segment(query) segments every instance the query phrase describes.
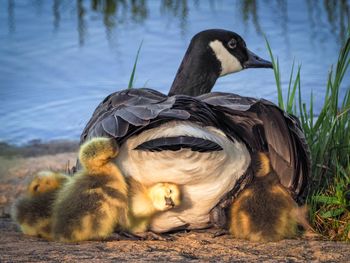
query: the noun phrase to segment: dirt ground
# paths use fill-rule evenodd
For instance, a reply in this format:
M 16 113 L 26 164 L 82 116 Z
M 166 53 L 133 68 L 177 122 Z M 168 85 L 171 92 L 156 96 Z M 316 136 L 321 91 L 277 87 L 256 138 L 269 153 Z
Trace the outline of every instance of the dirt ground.
M 19 232 L 16 226 L 9 217 L 10 207 L 15 198 L 19 196 L 34 172 L 45 169 L 58 170 L 65 170 L 67 166 L 71 166 L 75 163 L 76 153 L 71 152 L 52 154 L 52 149 L 48 146 L 46 150 L 39 150 L 40 154 L 30 154 L 27 148 L 25 155 L 18 154 L 21 150 L 16 149 L 16 154 L 6 154 L 10 151 L 7 147 L 5 155 L 0 148 L 0 262 L 93 262 L 127 261 L 138 262 L 153 261 L 164 262 L 218 262 L 263 262 L 350 262 L 350 244 L 319 240 L 304 239 L 286 240 L 275 243 L 257 243 L 234 239 L 226 235 L 214 238 L 213 234 L 215 230 L 210 229 L 198 231 L 180 232 L 169 235 L 170 241 L 137 241 L 115 235 L 107 241 L 93 241 L 69 244 L 64 244 L 56 242 L 49 242 L 43 239 L 25 236 Z M 74 149 L 75 144 L 64 149 Z
M 55 242 L 49 242 L 44 240 L 23 235 L 16 230 L 16 226 L 8 219 L 2 218 L 0 222 L 0 262 L 80 262 L 84 261 L 89 262 L 121 262 L 125 261 L 140 262 L 150 261 L 155 262 L 184 262 L 188 261 L 195 262 L 266 262 L 350 262 L 350 245 L 343 243 L 301 240 L 286 240 L 275 243 L 256 243 L 233 239 L 228 236 L 213 238 L 211 230 L 172 234 L 173 241 L 135 241 L 124 238 L 119 240 L 114 236 L 108 241 L 93 241 L 70 244 L 63 244 Z

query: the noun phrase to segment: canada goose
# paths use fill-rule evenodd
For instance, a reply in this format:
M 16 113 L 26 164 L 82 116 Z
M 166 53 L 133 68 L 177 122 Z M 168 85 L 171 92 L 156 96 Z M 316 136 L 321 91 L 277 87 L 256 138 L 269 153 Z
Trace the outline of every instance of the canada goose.
M 70 177 L 62 174 L 49 171 L 42 171 L 35 175 L 33 179 L 29 184 L 25 193 L 16 201 L 12 207 L 11 214 L 12 219 L 17 223 L 24 234 L 42 237 L 48 239 L 52 239 L 51 231 L 52 217 L 52 207 L 57 195 L 59 189 L 70 180 Z
M 252 182 L 242 191 L 234 201 L 230 209 L 230 215 L 229 228 L 230 232 L 234 237 L 263 242 L 270 241 L 277 241 L 286 238 L 296 237 L 298 233 L 297 225 L 302 225 L 307 231 L 310 227 L 305 216 L 307 211 L 306 207 L 299 207 L 285 188 L 281 185 L 277 176 L 270 166 L 267 154 L 259 153 L 260 167 L 255 175 Z
M 182 202 L 179 207 L 155 216 L 151 224 L 151 229 L 159 233 L 181 228 L 194 229 L 203 228 L 213 225 L 224 225 L 226 221 L 225 214 L 232 199 L 252 178 L 255 164 L 251 156 L 257 152 L 268 152 L 272 166 L 282 184 L 296 200 L 302 201 L 306 187 L 310 164 L 309 152 L 303 132 L 297 119 L 267 100 L 244 97 L 234 94 L 215 92 L 209 93 L 218 77 L 250 67 L 272 67 L 271 63 L 260 58 L 248 50 L 244 41 L 240 36 L 230 31 L 214 29 L 201 32 L 194 36 L 180 66 L 168 96 L 151 89 L 134 89 L 118 91 L 107 96 L 97 107 L 81 135 L 81 144 L 91 138 L 101 136 L 115 138 L 121 147 L 116 162 L 125 176 L 130 177 L 146 185 L 162 182 L 167 182 L 182 185 Z

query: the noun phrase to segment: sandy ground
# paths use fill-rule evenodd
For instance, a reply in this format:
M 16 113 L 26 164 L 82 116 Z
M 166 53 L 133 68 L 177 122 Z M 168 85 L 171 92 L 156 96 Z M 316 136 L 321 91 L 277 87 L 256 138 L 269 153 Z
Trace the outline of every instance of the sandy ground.
M 0 219 L 0 262 L 60 262 L 64 261 L 71 262 L 107 262 L 114 261 L 121 262 L 125 261 L 140 262 L 150 261 L 155 262 L 229 262 L 322 262 L 350 262 L 350 248 L 348 244 L 332 242 L 300 240 L 286 240 L 276 243 L 256 243 L 233 239 L 228 236 L 213 238 L 211 231 L 180 233 L 172 234 L 173 241 L 136 241 L 112 237 L 110 241 L 92 241 L 75 244 L 63 244 L 55 242 L 49 242 L 41 239 L 25 236 L 18 232 L 14 224 L 8 219 Z
M 0 148 L 0 262 L 79 262 L 83 261 L 92 262 L 128 261 L 137 262 L 152 261 L 167 262 L 215 262 L 219 261 L 242 262 L 308 262 L 312 261 L 321 262 L 350 262 L 350 244 L 318 240 L 297 239 L 293 240 L 286 240 L 275 243 L 257 243 L 234 239 L 226 235 L 219 237 L 213 238 L 214 229 L 176 233 L 166 236 L 173 240 L 169 241 L 137 241 L 115 235 L 107 241 L 94 241 L 70 244 L 64 244 L 27 236 L 20 233 L 9 217 L 10 206 L 15 198 L 19 196 L 34 172 L 45 169 L 64 170 L 75 163 L 76 153 L 70 152 L 55 154 L 51 154 L 52 149 L 39 151 L 40 154 L 31 154 L 27 151 L 25 155 L 15 154 L 3 154 Z

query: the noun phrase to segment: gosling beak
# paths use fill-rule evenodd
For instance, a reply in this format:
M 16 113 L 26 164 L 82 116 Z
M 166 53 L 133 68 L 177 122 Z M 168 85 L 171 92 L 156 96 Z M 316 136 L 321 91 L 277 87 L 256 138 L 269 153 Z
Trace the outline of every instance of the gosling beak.
M 249 50 L 247 48 L 248 56 L 248 60 L 243 63 L 243 67 L 244 69 L 249 68 L 273 68 L 273 66 L 271 62 L 263 59 L 258 56 Z
M 166 206 L 169 206 L 174 207 L 175 205 L 172 199 L 168 197 L 165 197 Z

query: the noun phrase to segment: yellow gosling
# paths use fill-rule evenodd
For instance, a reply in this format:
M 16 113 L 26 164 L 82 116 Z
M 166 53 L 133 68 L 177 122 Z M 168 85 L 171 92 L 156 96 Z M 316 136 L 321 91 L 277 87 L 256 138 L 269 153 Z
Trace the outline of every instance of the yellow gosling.
M 180 205 L 181 201 L 181 195 L 179 186 L 171 183 L 158 183 L 152 186 L 148 187 L 144 186 L 132 179 L 130 179 L 130 218 L 131 224 L 128 230 L 134 234 L 142 233 L 147 231 L 151 220 L 154 215 L 160 212 L 169 210 Z
M 122 174 L 116 165 L 111 160 L 118 155 L 118 148 L 116 143 L 113 139 L 101 138 L 94 138 L 81 146 L 79 156 L 80 161 L 83 167 L 82 171 L 75 175 L 69 183 L 59 191 L 57 199 L 54 203 L 53 210 L 53 226 L 52 228 L 54 239 L 65 242 L 74 242 L 86 240 L 97 240 L 104 239 L 110 236 L 118 224 L 124 228 L 129 225 L 128 218 L 128 188 L 125 180 Z
M 309 226 L 306 217 L 306 207 L 299 207 L 290 194 L 280 183 L 278 177 L 271 168 L 267 154 L 259 153 L 260 167 L 256 172 L 256 176 L 248 187 L 240 193 L 236 200 L 232 204 L 230 212 L 229 230 L 234 237 L 263 242 L 273 241 L 277 241 L 282 239 L 295 237 L 298 233 L 297 228 L 299 224 L 308 230 Z
M 52 239 L 51 229 L 52 219 L 52 206 L 55 199 L 60 188 L 70 180 L 70 177 L 63 174 L 47 171 L 43 171 L 34 176 L 33 180 L 28 185 L 26 192 L 16 201 L 12 207 L 11 214 L 12 219 L 17 223 L 24 234 L 42 237 L 48 239 Z

